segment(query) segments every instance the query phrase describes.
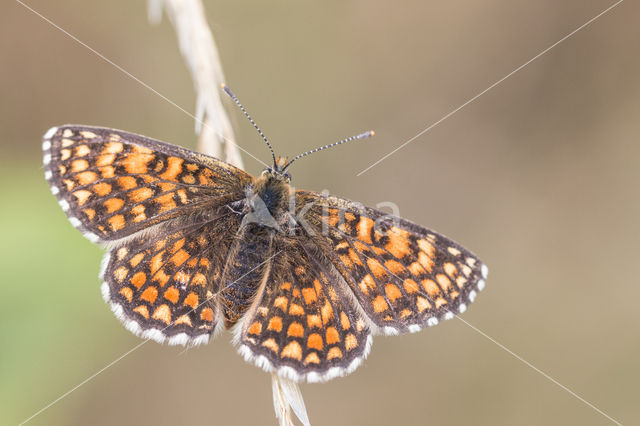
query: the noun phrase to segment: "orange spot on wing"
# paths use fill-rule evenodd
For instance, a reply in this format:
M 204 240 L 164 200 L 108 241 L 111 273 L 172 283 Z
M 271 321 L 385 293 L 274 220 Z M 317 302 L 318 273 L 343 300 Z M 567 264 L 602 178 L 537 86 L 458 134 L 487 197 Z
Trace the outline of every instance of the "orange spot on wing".
M 149 313 L 148 308 L 144 305 L 140 305 L 133 309 L 133 311 L 139 314 L 145 318 L 146 319 L 150 318 L 149 317 Z
M 297 322 L 294 322 L 289 325 L 287 332 L 287 335 L 293 337 L 303 337 L 304 335 L 304 330 L 303 325 Z
M 371 244 L 374 242 L 371 239 L 371 232 L 374 226 L 374 221 L 369 218 L 361 216 L 360 220 L 357 225 L 358 231 L 358 239 L 366 243 Z
M 110 142 L 106 144 L 102 152 L 104 154 L 114 154 L 119 153 L 123 151 L 123 144 L 118 142 Z
M 181 249 L 171 256 L 171 262 L 176 266 L 180 266 L 188 260 L 190 256 L 189 255 L 185 250 Z
M 202 310 L 200 315 L 201 319 L 206 321 L 211 322 L 213 321 L 213 311 L 212 309 L 207 307 Z
M 383 267 L 381 263 L 374 259 L 370 258 L 367 259 L 367 264 L 369 268 L 373 275 L 377 278 L 382 278 L 387 276 L 387 272 L 386 271 Z
M 194 309 L 197 307 L 199 298 L 197 294 L 192 292 L 190 292 L 185 299 L 183 303 L 185 305 L 187 305 Z
M 401 297 L 402 297 L 402 293 L 398 287 L 395 284 L 389 283 L 385 285 L 385 293 L 387 297 L 391 302 L 395 302 L 395 300 Z
M 111 185 L 105 182 L 101 182 L 92 186 L 91 188 L 94 192 L 100 196 L 104 196 L 110 193 L 112 189 Z
M 333 317 L 333 309 L 329 301 L 326 301 L 324 305 L 321 309 L 322 320 L 323 324 L 327 324 Z
M 440 297 L 435 300 L 435 302 L 436 308 L 440 308 L 442 306 L 447 304 L 448 302 L 442 297 Z
M 340 220 L 339 213 L 340 212 L 336 209 L 329 209 L 328 211 L 328 215 L 325 220 L 329 225 L 333 227 L 337 225 Z
M 81 172 L 85 170 L 89 167 L 89 163 L 85 160 L 83 159 L 77 159 L 79 160 L 74 160 L 71 164 L 71 171 L 75 173 L 76 172 Z
M 121 283 L 127 275 L 129 271 L 126 267 L 121 266 L 114 271 L 113 274 L 117 282 Z
M 398 275 L 402 274 L 405 270 L 405 267 L 400 263 L 394 260 L 387 260 L 385 263 L 386 268 L 393 274 Z
M 107 210 L 108 213 L 112 213 L 118 210 L 124 206 L 124 202 L 122 199 L 116 198 L 111 198 L 106 200 L 105 200 L 103 204 Z
M 292 315 L 300 316 L 305 314 L 305 312 L 302 306 L 299 305 L 294 303 L 291 303 L 289 310 L 289 313 Z
M 129 192 L 128 195 L 129 199 L 135 202 L 141 202 L 150 198 L 153 196 L 153 190 L 150 188 L 146 187 L 142 187 Z
M 305 365 L 312 364 L 320 364 L 321 361 L 320 360 L 318 356 L 315 352 L 310 352 L 305 359 L 304 363 Z
M 410 279 L 405 279 L 403 282 L 403 286 L 405 290 L 408 294 L 411 294 L 419 291 L 419 287 L 417 283 L 412 279 L 408 278 Z
M 156 287 L 150 286 L 144 290 L 140 297 L 143 300 L 145 300 L 152 304 L 154 303 L 157 297 L 158 293 L 158 291 Z
M 321 319 L 319 315 L 308 315 L 307 318 L 308 327 L 310 328 L 317 327 L 315 328 L 320 328 L 322 327 L 322 323 Z
M 164 251 L 162 251 L 153 256 L 150 262 L 150 270 L 151 274 L 155 274 L 162 266 L 163 262 L 163 259 L 162 259 Z
M 337 343 L 340 341 L 340 337 L 335 327 L 328 327 L 326 330 L 326 341 L 328 345 L 335 344 L 333 343 Z
M 427 293 L 432 299 L 436 299 L 434 298 L 441 293 L 439 288 L 436 283 L 432 280 L 428 279 L 424 279 L 426 280 L 422 280 L 422 285 L 424 289 Z
M 434 263 L 433 259 L 423 252 L 419 252 L 418 257 L 418 261 L 421 266 L 426 270 L 429 272 L 432 272 L 434 264 Z
M 278 353 L 279 347 L 279 346 L 275 341 L 273 338 L 269 338 L 262 343 L 261 346 L 265 347 L 271 350 L 276 353 Z
M 113 154 L 105 154 L 98 156 L 96 159 L 96 166 L 101 167 L 107 166 L 112 165 L 115 159 L 115 155 Z
M 168 157 L 167 162 L 167 169 L 159 176 L 163 179 L 168 180 L 176 180 L 177 176 L 183 171 L 182 165 L 183 163 L 183 159 L 176 157 Z
M 448 276 L 454 279 L 457 274 L 457 269 L 455 265 L 449 262 L 445 262 L 443 266 L 443 269 Z
M 351 248 L 348 252 L 348 255 L 351 261 L 356 264 L 360 266 L 363 266 L 363 262 L 362 261 L 356 252 L 352 249 Z
M 446 275 L 442 274 L 437 274 L 436 276 L 436 280 L 441 287 L 444 291 L 448 291 L 451 287 L 452 284 L 451 281 Z
M 117 231 L 121 229 L 125 226 L 125 220 L 123 215 L 114 215 L 108 219 L 108 223 L 110 224 L 111 228 L 113 231 Z
M 402 258 L 410 254 L 409 241 L 409 236 L 410 234 L 406 231 L 396 227 L 391 227 L 387 233 L 389 240 L 385 247 L 391 254 L 397 258 Z
M 155 310 L 152 316 L 152 318 L 160 321 L 168 325 L 171 323 L 171 312 L 169 306 L 165 304 L 162 304 Z
M 262 329 L 262 325 L 260 322 L 256 321 L 252 323 L 248 330 L 248 333 L 251 334 L 259 335 L 261 333 Z
M 85 190 L 78 190 L 73 192 L 73 195 L 76 197 L 78 205 L 80 206 L 84 205 L 89 198 L 92 194 L 91 191 Z
M 279 316 L 274 316 L 269 319 L 268 328 L 267 326 L 268 330 L 273 330 L 279 333 L 282 329 L 282 318 Z
M 311 304 L 317 301 L 316 289 L 312 288 L 303 288 L 302 290 L 302 294 L 307 305 Z
M 372 301 L 372 304 L 375 312 L 378 313 L 382 312 L 388 309 L 388 305 L 383 296 L 379 295 Z
M 274 304 L 273 306 L 278 308 L 282 310 L 285 313 L 288 305 L 288 300 L 285 296 L 280 296 L 275 299 Z
M 105 166 L 107 167 L 102 167 L 100 170 L 101 175 L 103 179 L 113 178 L 115 175 L 115 168 L 111 166 Z
M 129 260 L 130 265 L 135 268 L 141 261 L 144 257 L 144 253 L 138 253 Z
M 280 285 L 280 289 L 285 290 L 290 290 L 291 288 L 291 282 L 284 282 Z
M 185 314 L 177 318 L 174 323 L 175 325 L 186 324 L 191 327 L 192 325 L 191 319 L 190 319 L 188 315 Z
M 341 312 L 340 317 L 343 330 L 346 330 L 350 328 L 351 326 L 350 320 L 344 312 Z
M 345 346 L 348 352 L 349 351 L 359 346 L 356 338 L 354 334 L 350 333 L 346 336 L 345 341 Z
M 117 179 L 117 183 L 122 189 L 127 190 L 135 188 L 138 186 L 137 182 L 135 178 L 131 176 L 124 176 L 122 177 L 118 177 Z
M 191 282 L 192 285 L 202 286 L 203 287 L 205 286 L 207 281 L 205 275 L 199 272 L 194 275 L 194 276 Z
M 91 149 L 86 145 L 83 144 L 76 147 L 75 154 L 75 155 L 80 157 L 88 155 L 90 152 L 91 154 Z
M 155 198 L 155 202 L 160 206 L 160 212 L 165 212 L 173 209 L 177 206 L 173 198 L 173 193 L 167 193 L 169 194 L 162 195 Z
M 143 272 L 136 272 L 131 279 L 131 283 L 139 289 L 140 289 L 142 285 L 146 282 L 146 274 Z
M 120 289 L 119 294 L 120 294 L 127 299 L 127 300 L 130 304 L 132 301 L 133 295 L 133 291 L 128 287 L 124 287 Z
M 85 171 L 75 175 L 75 178 L 79 185 L 88 185 L 94 182 L 98 179 L 98 177 L 96 173 L 91 171 Z
M 343 356 L 342 351 L 337 347 L 333 347 L 329 349 L 327 356 L 327 360 L 330 360 L 336 358 L 342 358 Z
M 287 357 L 295 359 L 299 361 L 302 359 L 302 349 L 300 345 L 297 341 L 292 341 L 283 348 L 281 355 L 283 358 Z
M 362 280 L 359 284 L 359 286 L 362 292 L 366 295 L 369 293 L 369 290 L 375 290 L 377 286 L 370 274 L 368 274 L 364 276 Z
M 170 278 L 164 271 L 165 270 L 161 270 L 157 272 L 153 278 L 153 281 L 157 281 L 161 287 L 165 287 L 163 286 L 168 282 Z
M 317 333 L 313 333 L 311 334 L 310 334 L 307 340 L 307 347 L 309 348 L 316 349 L 321 351 L 323 348 L 323 340 L 321 335 Z
M 175 304 L 178 302 L 180 293 L 178 289 L 173 286 L 170 286 L 164 293 L 164 298 L 169 301 Z
M 189 174 L 186 174 L 182 177 L 182 181 L 187 184 L 194 184 L 196 181 L 194 175 L 190 173 L 187 173 Z

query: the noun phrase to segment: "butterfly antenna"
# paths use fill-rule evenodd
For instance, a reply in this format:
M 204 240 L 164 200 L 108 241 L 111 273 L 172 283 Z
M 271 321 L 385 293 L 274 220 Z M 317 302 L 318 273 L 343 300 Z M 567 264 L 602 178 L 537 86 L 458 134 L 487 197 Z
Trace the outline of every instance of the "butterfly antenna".
M 363 139 L 371 137 L 375 135 L 375 132 L 371 130 L 357 135 L 346 138 L 337 142 L 322 146 L 306 152 L 297 155 L 290 161 L 287 164 L 284 168 L 283 171 L 287 169 L 292 163 L 298 159 L 319 151 L 326 149 L 349 142 L 355 140 L 359 139 Z
M 236 104 L 247 118 L 257 131 L 267 145 L 271 152 L 274 166 L 274 169 L 276 164 L 276 159 L 274 151 L 272 146 L 269 141 L 256 123 L 248 113 L 236 96 L 227 85 L 223 83 L 221 87 L 225 92 Z

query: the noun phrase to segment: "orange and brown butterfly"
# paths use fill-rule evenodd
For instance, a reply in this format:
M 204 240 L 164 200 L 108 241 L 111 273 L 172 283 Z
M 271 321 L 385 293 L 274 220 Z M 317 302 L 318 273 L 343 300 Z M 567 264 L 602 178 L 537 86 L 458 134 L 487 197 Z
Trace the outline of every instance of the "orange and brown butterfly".
M 103 297 L 118 318 L 136 335 L 172 345 L 198 345 L 207 342 L 217 330 L 231 329 L 241 356 L 262 368 L 297 381 L 320 382 L 355 371 L 369 353 L 373 335 L 414 332 L 465 311 L 485 284 L 488 269 L 474 254 L 444 236 L 403 219 L 334 196 L 294 189 L 290 184 L 289 165 L 307 152 L 289 160 L 274 157 L 274 164 L 257 177 L 210 156 L 123 131 L 87 126 L 69 125 L 51 128 L 43 137 L 45 177 L 72 224 L 90 240 L 107 248 L 101 271 Z M 370 131 L 335 143 L 371 136 Z

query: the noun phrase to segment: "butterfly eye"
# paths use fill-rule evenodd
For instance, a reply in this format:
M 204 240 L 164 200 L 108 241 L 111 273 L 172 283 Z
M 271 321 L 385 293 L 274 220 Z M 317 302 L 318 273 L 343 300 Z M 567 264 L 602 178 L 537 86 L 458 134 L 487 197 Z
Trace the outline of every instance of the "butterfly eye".
M 286 172 L 283 174 L 287 181 L 290 181 L 291 180 L 291 176 L 289 172 Z

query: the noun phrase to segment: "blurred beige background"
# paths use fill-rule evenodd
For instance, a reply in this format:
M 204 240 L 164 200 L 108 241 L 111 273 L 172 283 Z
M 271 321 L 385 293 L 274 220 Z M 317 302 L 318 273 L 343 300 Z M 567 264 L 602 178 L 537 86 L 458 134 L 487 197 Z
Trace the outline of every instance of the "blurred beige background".
M 399 205 L 402 216 L 442 232 L 475 251 L 491 268 L 487 287 L 463 318 L 622 423 L 635 423 L 640 417 L 639 235 L 640 133 L 640 4 L 628 0 L 360 177 L 356 174 L 614 3 L 605 0 L 444 2 L 408 1 L 257 2 L 240 0 L 204 2 L 229 82 L 281 154 L 292 154 L 372 128 L 377 137 L 314 155 L 291 169 L 296 187 L 332 192 L 370 205 L 389 200 Z M 41 135 L 51 126 L 72 122 L 119 128 L 195 148 L 192 119 L 14 1 L 0 5 L 0 272 L 0 424 L 17 424 L 142 342 L 123 328 L 101 299 L 97 275 L 102 252 L 70 226 L 44 181 L 41 166 Z M 562 424 L 603 425 L 611 422 L 460 321 L 453 320 L 414 335 L 376 338 L 369 360 L 352 375 L 326 384 L 301 387 L 313 425 L 515 425 Z M 31 425 L 214 425 L 275 424 L 269 375 L 243 362 L 225 334 L 206 347 L 185 351 L 148 342 L 27 423 Z M 150 26 L 144 2 L 28 1 L 29 5 L 190 112 L 195 110 L 193 88 L 170 25 Z M 241 146 L 267 161 L 270 155 L 256 133 L 236 110 L 231 110 Z M 258 174 L 263 166 L 244 155 L 247 171 Z

